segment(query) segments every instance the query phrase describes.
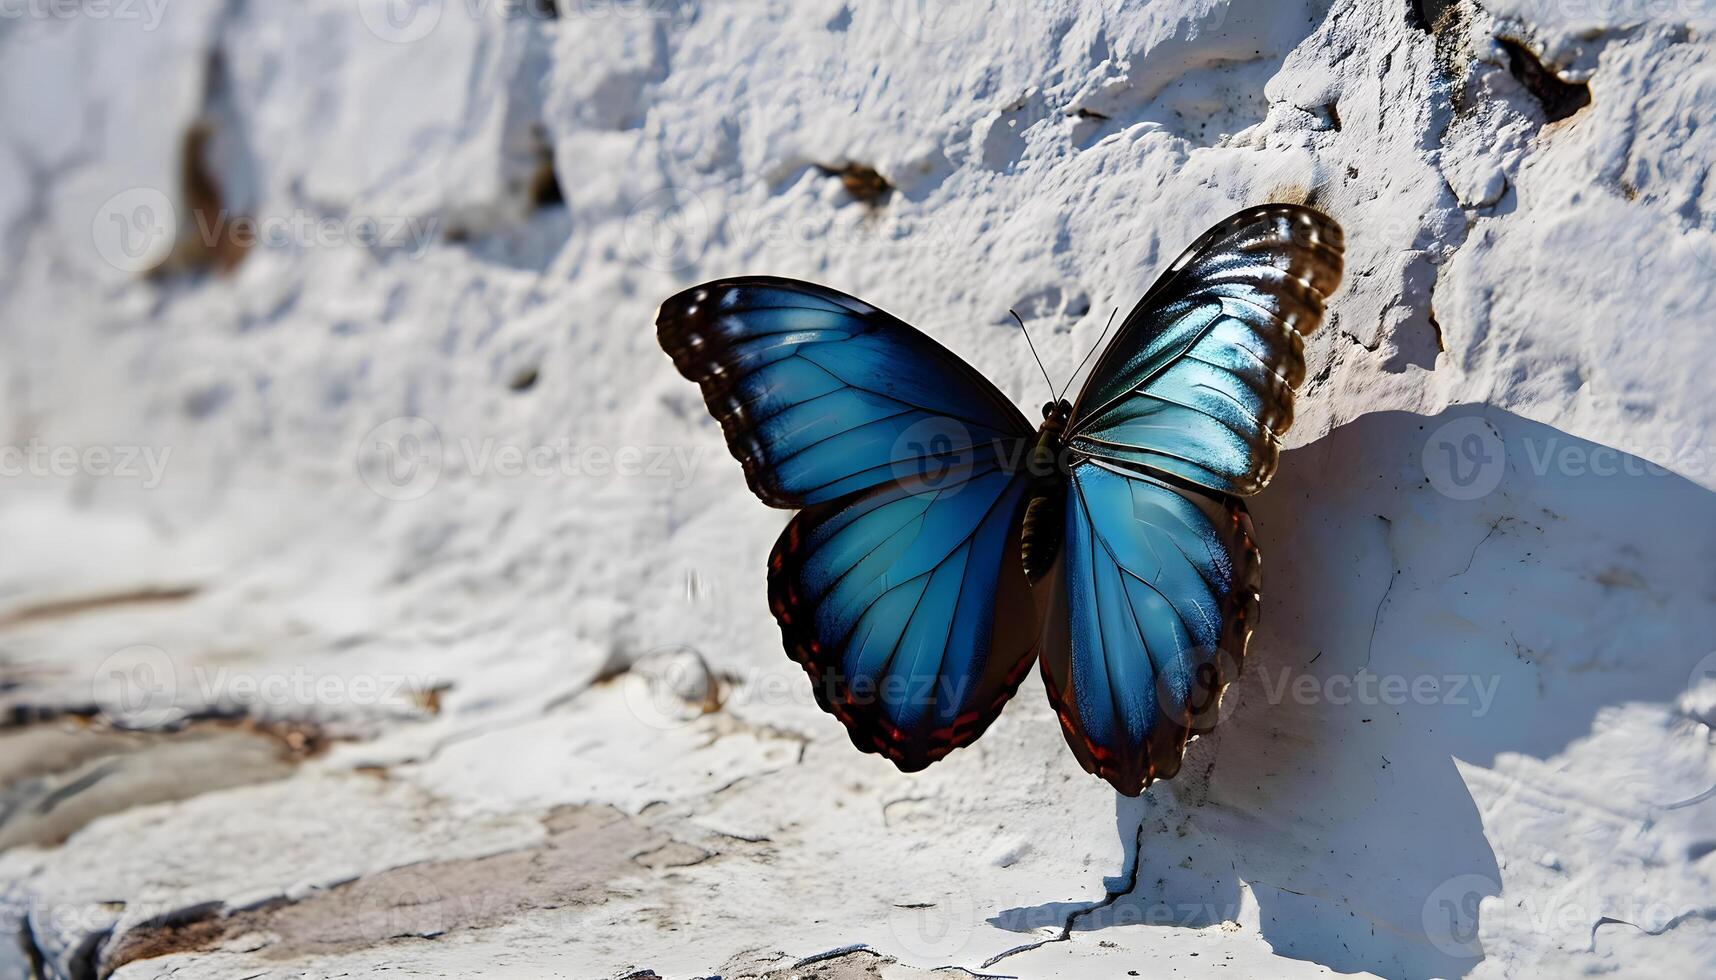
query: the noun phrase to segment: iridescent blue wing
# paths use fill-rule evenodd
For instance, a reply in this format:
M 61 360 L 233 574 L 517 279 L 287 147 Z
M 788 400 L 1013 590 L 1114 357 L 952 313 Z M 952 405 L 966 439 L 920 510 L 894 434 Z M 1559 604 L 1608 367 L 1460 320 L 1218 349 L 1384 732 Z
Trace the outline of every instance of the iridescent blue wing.
M 940 478 L 894 481 L 810 508 L 794 517 L 778 541 L 770 560 L 769 597 L 789 654 L 808 671 L 818 703 L 842 721 L 859 750 L 883 754 L 904 771 L 917 771 L 977 738 L 996 717 L 1030 668 L 1036 633 L 1033 602 L 1019 562 L 1019 519 L 1028 480 L 988 461 L 952 469 Z
M 958 357 L 907 324 L 853 297 L 814 284 L 772 277 L 745 277 L 705 283 L 666 300 L 657 319 L 659 341 L 684 376 L 698 383 L 754 493 L 771 507 L 800 508 L 878 486 L 907 473 L 936 473 L 972 457 L 1012 451 L 1033 429 L 1010 400 Z
M 1151 780 L 1176 775 L 1188 738 L 1213 726 L 1222 689 L 1236 674 L 1257 610 L 1259 569 L 1249 518 L 1239 500 L 1181 493 L 1170 484 L 1143 474 L 1118 472 L 1092 460 L 1072 466 L 1061 557 L 1049 581 L 1041 661 L 1045 685 L 1070 747 L 1086 770 L 1105 779 L 1126 795 L 1136 796 Z
M 1046 684 L 1070 746 L 1083 765 L 1129 795 L 1177 772 L 1187 740 L 1214 725 L 1222 689 L 1237 674 L 1257 612 L 1258 555 L 1241 497 L 1263 488 L 1276 468 L 1280 437 L 1291 423 L 1293 392 L 1304 376 L 1303 338 L 1317 327 L 1342 270 L 1342 232 L 1329 217 L 1299 206 L 1271 205 L 1241 212 L 1206 233 L 1151 288 L 1098 361 L 1072 411 L 1066 439 L 1071 461 L 1062 550 L 1047 597 L 1041 662 Z
M 1344 234 L 1331 218 L 1306 207 L 1276 204 L 1244 210 L 1211 229 L 1169 268 L 1122 324 L 1121 330 L 1099 359 L 1074 407 L 1066 443 L 1076 452 L 1166 474 L 1221 493 L 1251 495 L 1263 487 L 1272 475 L 1279 456 L 1279 438 L 1292 423 L 1292 393 L 1304 378 L 1303 338 L 1320 325 L 1326 299 L 1340 283 Z
M 809 283 L 757 277 L 707 283 L 667 300 L 657 321 L 660 341 L 681 372 L 698 383 L 757 496 L 775 506 L 803 508 L 777 541 L 768 569 L 770 601 L 789 655 L 806 669 L 819 703 L 843 722 L 859 749 L 883 754 L 907 771 L 920 769 L 981 735 L 1029 669 L 1035 633 L 1034 609 L 1019 560 L 1018 526 L 1027 479 L 1017 465 L 1032 429 L 1008 399 L 958 358 L 913 328 L 859 300 Z

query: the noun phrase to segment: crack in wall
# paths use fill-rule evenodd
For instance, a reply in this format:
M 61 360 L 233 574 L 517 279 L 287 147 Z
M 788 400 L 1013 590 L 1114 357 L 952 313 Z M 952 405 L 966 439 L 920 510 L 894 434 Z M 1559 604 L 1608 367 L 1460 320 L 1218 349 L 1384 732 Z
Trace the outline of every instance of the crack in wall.
M 1141 816 L 1128 859 L 1125 885 L 1119 890 L 1106 892 L 1104 899 L 1085 908 L 1072 911 L 1066 917 L 1058 935 L 1012 948 L 992 956 L 980 965 L 980 969 L 986 969 L 1003 960 L 1053 943 L 1070 941 L 1074 927 L 1079 920 L 1113 906 L 1117 901 L 1130 895 L 1136 890 L 1142 862 L 1142 853 L 1147 821 Z

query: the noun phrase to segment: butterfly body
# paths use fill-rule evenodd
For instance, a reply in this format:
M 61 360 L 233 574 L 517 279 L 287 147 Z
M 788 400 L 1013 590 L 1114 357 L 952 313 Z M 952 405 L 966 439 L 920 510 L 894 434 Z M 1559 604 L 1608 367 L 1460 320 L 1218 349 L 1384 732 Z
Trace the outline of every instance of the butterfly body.
M 1031 445 L 1027 464 L 1031 479 L 1026 506 L 1022 520 L 1020 557 L 1027 580 L 1034 586 L 1045 576 L 1059 551 L 1065 502 L 1067 457 L 1063 436 L 1071 414 L 1071 403 L 1061 400 L 1044 406 L 1044 419 Z
M 819 704 L 845 724 L 854 745 L 914 772 L 979 738 L 1036 663 L 1075 758 L 1128 796 L 1177 771 L 1187 742 L 1219 719 L 1222 690 L 1237 674 L 1259 607 L 1259 555 L 1242 499 L 1269 481 L 1291 413 L 1292 390 L 1304 376 L 1303 336 L 1315 328 L 1340 275 L 1341 231 L 1329 218 L 1305 207 L 1270 205 L 1235 214 L 1204 235 L 1145 294 L 1093 368 L 1076 401 L 1049 402 L 1038 427 L 970 366 L 917 330 L 860 300 L 814 284 L 768 277 L 716 280 L 669 298 L 658 317 L 658 339 L 681 373 L 697 383 L 756 494 L 766 503 L 798 510 L 770 553 L 768 598 L 788 655 L 805 669 Z

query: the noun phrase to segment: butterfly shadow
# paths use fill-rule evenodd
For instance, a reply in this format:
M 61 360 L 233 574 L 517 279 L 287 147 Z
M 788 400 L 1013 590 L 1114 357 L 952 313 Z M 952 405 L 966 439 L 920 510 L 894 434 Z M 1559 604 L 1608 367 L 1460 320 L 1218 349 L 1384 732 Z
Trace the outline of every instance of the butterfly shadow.
M 1116 797 L 1116 828 L 1127 854 L 1121 875 L 1107 879 L 1108 900 L 1007 910 L 990 921 L 1003 929 L 1058 917 L 1076 933 L 1130 925 L 1183 928 L 1252 922 L 1277 954 L 1345 972 L 1369 971 L 1388 976 L 1463 976 L 1483 959 L 1477 935 L 1478 901 L 1501 889 L 1502 872 L 1484 823 L 1497 804 L 1488 791 L 1474 793 L 1455 762 L 1487 768 L 1504 752 L 1548 760 L 1591 731 L 1598 710 L 1625 702 L 1671 702 L 1687 688 L 1716 628 L 1716 494 L 1640 459 L 1497 409 L 1462 405 L 1432 418 L 1398 411 L 1368 415 L 1284 456 L 1278 478 L 1251 506 L 1265 561 L 1264 611 L 1243 676 L 1224 698 L 1222 727 L 1190 746 L 1181 775 L 1135 800 Z M 1704 463 L 1688 456 L 1669 463 L 1691 473 Z

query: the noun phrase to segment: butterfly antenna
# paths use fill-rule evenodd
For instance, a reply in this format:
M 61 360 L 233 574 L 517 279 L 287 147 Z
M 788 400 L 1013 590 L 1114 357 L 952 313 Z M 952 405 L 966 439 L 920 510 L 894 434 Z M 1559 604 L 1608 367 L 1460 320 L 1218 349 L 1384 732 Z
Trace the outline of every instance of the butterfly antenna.
M 1118 311 L 1117 307 L 1111 314 L 1108 322 L 1098 340 L 1091 348 L 1075 369 L 1065 387 L 1057 397 L 1057 401 L 1064 396 L 1066 392 L 1077 378 L 1079 373 L 1090 360 L 1097 350 L 1101 349 L 1102 343 L 1113 323 Z
M 1037 353 L 1022 319 L 1016 311 L 1009 310 L 1019 324 L 1027 342 L 1052 395 L 1055 390 L 1046 370 Z

